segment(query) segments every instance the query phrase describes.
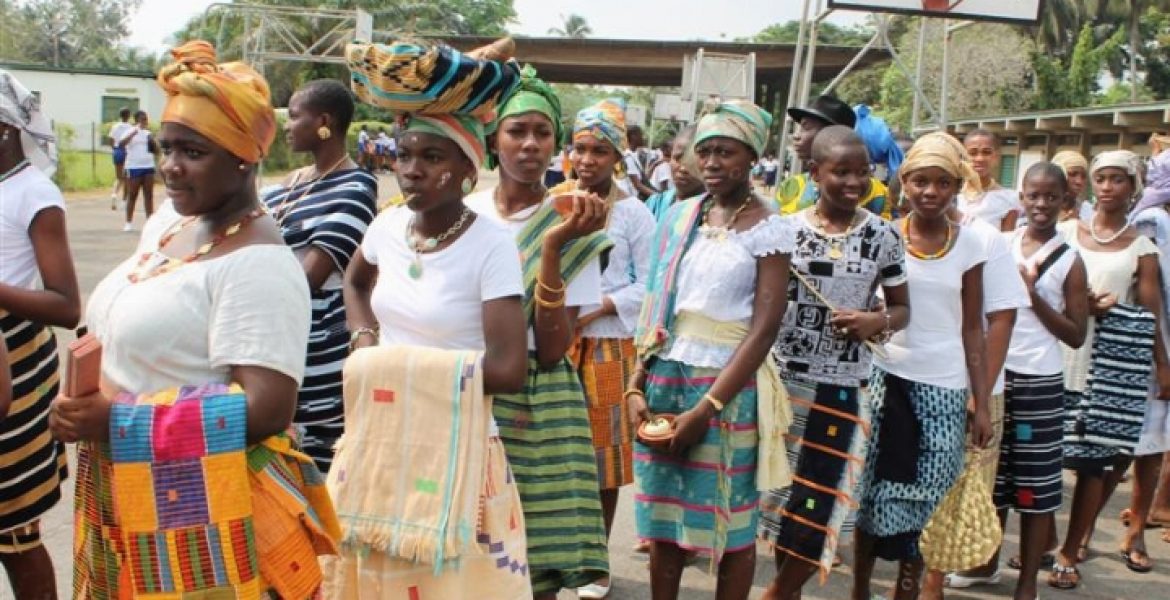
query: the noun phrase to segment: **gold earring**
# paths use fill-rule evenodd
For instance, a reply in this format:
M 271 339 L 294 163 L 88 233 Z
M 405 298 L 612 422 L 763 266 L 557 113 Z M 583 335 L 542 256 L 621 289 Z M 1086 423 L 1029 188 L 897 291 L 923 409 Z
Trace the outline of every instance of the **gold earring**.
M 242 162 L 238 164 L 238 170 L 243 171 L 245 171 L 248 167 L 249 166 L 245 163 Z
M 325 126 L 318 127 L 317 133 L 318 137 L 322 140 L 328 140 L 332 136 L 332 132 L 329 128 Z

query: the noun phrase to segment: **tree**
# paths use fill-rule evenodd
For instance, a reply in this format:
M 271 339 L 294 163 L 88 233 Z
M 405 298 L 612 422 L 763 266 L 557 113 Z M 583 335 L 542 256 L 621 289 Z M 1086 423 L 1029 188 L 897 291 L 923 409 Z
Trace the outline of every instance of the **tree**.
M 818 44 L 823 45 L 856 46 L 860 47 L 866 44 L 872 36 L 874 32 L 872 27 L 861 25 L 852 25 L 847 27 L 828 22 L 822 22 L 818 28 Z M 773 43 L 796 44 L 799 34 L 799 21 L 793 20 L 787 22 L 770 25 L 745 41 L 760 43 Z
M 560 28 L 550 28 L 547 32 L 551 35 L 555 35 L 560 37 L 575 38 L 579 39 L 587 37 L 593 33 L 592 29 L 585 18 L 576 14 L 571 14 L 566 17 L 563 15 L 561 16 L 563 23 Z
M 0 43 L 4 58 L 61 67 L 78 66 L 90 53 L 114 50 L 128 34 L 128 19 L 139 6 L 141 0 L 27 0 L 23 2 L 4 1 L 0 11 L 4 26 L 1 31 L 4 38 L 16 38 L 13 42 Z
M 1103 66 L 1113 56 L 1119 53 L 1125 31 L 1120 29 L 1110 38 L 1099 45 L 1094 39 L 1093 28 L 1086 23 L 1079 34 L 1077 43 L 1068 58 L 1052 57 L 1038 52 L 1033 54 L 1032 63 L 1035 73 L 1036 92 L 1033 103 L 1033 109 L 1050 109 L 1088 106 L 1092 101 Z

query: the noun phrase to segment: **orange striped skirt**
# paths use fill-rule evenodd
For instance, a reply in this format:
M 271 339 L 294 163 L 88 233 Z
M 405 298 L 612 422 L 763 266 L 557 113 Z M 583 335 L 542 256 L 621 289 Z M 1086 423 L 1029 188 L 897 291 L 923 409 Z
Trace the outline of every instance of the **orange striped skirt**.
M 584 390 L 592 432 L 593 443 L 597 464 L 600 489 L 615 489 L 633 482 L 632 457 L 633 434 L 626 415 L 626 400 L 622 397 L 635 368 L 637 357 L 632 339 L 596 338 L 578 338 L 569 352 L 569 359 L 576 366 Z

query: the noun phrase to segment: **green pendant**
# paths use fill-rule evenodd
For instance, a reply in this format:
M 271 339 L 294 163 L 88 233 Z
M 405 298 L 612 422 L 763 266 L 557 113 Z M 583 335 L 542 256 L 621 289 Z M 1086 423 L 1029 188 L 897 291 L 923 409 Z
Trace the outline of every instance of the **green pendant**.
M 416 280 L 420 278 L 422 274 L 422 265 L 420 261 L 417 258 L 409 264 L 408 273 L 409 277 Z

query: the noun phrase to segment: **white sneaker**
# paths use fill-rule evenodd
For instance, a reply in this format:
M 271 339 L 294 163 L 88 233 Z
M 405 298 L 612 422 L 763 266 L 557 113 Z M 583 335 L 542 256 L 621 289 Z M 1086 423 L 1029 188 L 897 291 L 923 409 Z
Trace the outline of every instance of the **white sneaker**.
M 128 222 L 129 223 L 125 223 L 122 229 L 123 232 L 134 232 L 135 230 L 133 224 Z
M 604 586 L 597 583 L 592 583 L 577 589 L 578 598 L 582 600 L 600 600 L 605 598 L 609 595 L 610 587 L 609 585 Z

